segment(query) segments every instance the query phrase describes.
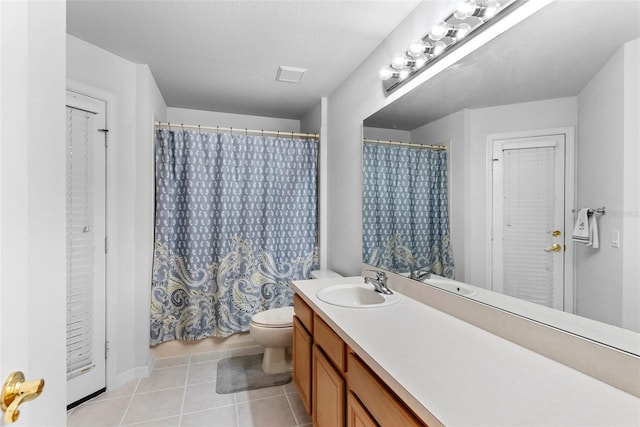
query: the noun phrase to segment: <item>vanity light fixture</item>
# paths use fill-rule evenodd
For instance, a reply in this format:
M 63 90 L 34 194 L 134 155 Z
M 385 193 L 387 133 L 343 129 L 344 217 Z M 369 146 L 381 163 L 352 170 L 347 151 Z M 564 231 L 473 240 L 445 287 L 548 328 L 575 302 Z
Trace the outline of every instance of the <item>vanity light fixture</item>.
M 469 35 L 505 11 L 510 6 L 514 3 L 523 3 L 523 0 L 465 0 L 458 4 L 453 12 L 444 20 L 435 26 L 423 38 L 412 43 L 408 46 L 407 50 L 394 57 L 389 65 L 380 70 L 379 77 L 383 82 L 385 92 L 390 92 L 398 87 L 402 83 L 410 79 L 416 75 L 431 63 L 437 60 L 456 47 Z

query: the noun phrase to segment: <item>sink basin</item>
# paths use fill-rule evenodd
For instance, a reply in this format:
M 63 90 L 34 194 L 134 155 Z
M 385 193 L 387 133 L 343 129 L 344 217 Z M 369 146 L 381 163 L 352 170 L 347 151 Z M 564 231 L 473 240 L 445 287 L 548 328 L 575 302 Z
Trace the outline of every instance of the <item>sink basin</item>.
M 398 302 L 400 298 L 397 294 L 388 295 L 384 295 L 377 292 L 370 286 L 363 284 L 342 284 L 328 287 L 317 292 L 317 297 L 321 300 L 330 304 L 344 307 L 359 308 L 372 308 L 389 306 Z
M 444 290 L 464 296 L 470 297 L 476 295 L 477 291 L 474 289 L 454 280 L 443 278 L 438 277 L 440 276 L 432 275 L 431 277 L 423 280 L 424 283 L 437 287 Z

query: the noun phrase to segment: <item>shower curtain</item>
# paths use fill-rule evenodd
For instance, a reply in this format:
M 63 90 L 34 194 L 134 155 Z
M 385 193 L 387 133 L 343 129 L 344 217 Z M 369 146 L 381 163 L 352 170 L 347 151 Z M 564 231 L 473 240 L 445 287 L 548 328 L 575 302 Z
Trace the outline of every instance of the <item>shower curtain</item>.
M 421 268 L 430 269 L 433 273 L 450 278 L 454 277 L 454 264 L 450 240 L 447 186 L 447 152 L 407 146 L 371 143 L 364 143 L 363 151 L 363 258 L 367 264 L 402 273 Z
M 311 271 L 317 267 L 317 140 L 268 137 L 162 129 L 156 131 L 156 187 L 155 242 L 151 302 L 151 345 L 173 340 L 197 340 L 207 337 L 224 337 L 247 330 L 252 315 L 263 310 L 292 305 L 292 280 L 309 278 Z

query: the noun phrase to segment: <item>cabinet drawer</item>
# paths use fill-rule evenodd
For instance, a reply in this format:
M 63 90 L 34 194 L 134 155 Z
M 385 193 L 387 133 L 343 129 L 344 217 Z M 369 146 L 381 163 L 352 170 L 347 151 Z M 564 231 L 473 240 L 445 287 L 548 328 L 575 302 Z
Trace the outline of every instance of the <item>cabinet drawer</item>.
M 298 294 L 294 294 L 294 312 L 301 322 L 310 333 L 313 334 L 313 321 L 314 313 L 312 309 L 306 304 Z
M 356 395 L 363 405 L 381 426 L 424 426 L 425 424 L 419 421 L 397 398 L 370 370 L 367 366 L 356 357 L 353 353 L 348 353 L 348 388 Z
M 340 371 L 344 373 L 346 370 L 346 347 L 344 343 L 341 339 L 319 316 L 315 315 L 314 322 L 314 331 L 313 335 L 315 344 L 321 348 Z

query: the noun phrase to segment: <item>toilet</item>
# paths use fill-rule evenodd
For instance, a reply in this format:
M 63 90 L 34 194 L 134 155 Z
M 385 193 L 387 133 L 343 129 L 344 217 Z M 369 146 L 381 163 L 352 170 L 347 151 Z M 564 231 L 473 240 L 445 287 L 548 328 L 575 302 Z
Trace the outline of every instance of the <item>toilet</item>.
M 287 307 L 277 308 L 263 311 L 253 315 L 249 325 L 250 330 L 250 334 L 254 341 L 265 348 L 262 364 L 262 368 L 265 373 L 270 374 L 289 372 L 292 370 L 291 359 L 291 350 L 293 342 L 293 317 L 294 313 L 292 305 Z M 311 279 L 322 279 L 340 277 L 342 276 L 332 271 L 326 270 L 315 270 L 311 272 Z

